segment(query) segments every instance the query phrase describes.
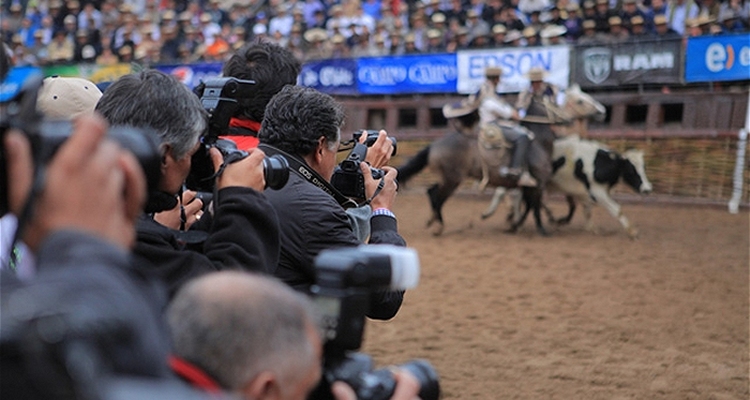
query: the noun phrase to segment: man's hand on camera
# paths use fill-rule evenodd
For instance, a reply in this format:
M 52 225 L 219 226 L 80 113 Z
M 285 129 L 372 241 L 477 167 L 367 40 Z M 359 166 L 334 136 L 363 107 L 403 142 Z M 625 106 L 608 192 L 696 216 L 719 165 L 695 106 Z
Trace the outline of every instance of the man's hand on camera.
M 363 162 L 360 167 L 364 177 L 365 187 L 365 194 L 367 199 L 371 199 L 370 204 L 373 210 L 380 208 L 384 208 L 391 210 L 396 197 L 397 187 L 396 179 L 397 175 L 397 170 L 391 167 L 383 167 L 382 170 L 387 174 L 382 178 L 383 186 L 376 195 L 381 179 L 374 179 L 371 173 L 370 166 Z
M 107 124 L 100 116 L 88 115 L 75 120 L 73 134 L 65 142 L 47 166 L 45 180 L 36 200 L 32 217 L 27 226 L 23 239 L 30 248 L 36 249 L 44 238 L 54 231 L 65 229 L 81 230 L 125 248 L 131 247 L 135 239 L 135 221 L 141 213 L 146 196 L 146 181 L 138 162 L 132 154 L 122 148 L 114 141 L 106 140 Z M 30 190 L 33 170 L 30 148 L 24 135 L 17 131 L 10 131 L 7 136 L 6 144 L 8 153 L 11 211 L 18 214 L 26 201 L 26 197 Z
M 366 160 L 373 168 L 381 168 L 386 165 L 387 165 L 391 157 L 393 150 L 393 144 L 388 138 L 387 132 L 384 130 L 380 130 L 377 139 L 373 145 L 367 149 Z M 364 143 L 368 135 L 362 134 L 359 140 L 360 143 Z
M 393 373 L 396 383 L 396 388 L 390 400 L 419 400 L 418 396 L 420 389 L 419 381 L 412 374 L 407 371 L 398 369 L 394 369 Z M 352 388 L 347 384 L 341 381 L 336 381 L 331 386 L 331 392 L 336 400 L 357 400 L 356 394 Z
M 203 203 L 200 199 L 196 199 L 196 191 L 185 190 L 182 194 L 182 198 L 178 200 L 178 205 L 172 209 L 154 214 L 154 220 L 163 225 L 174 230 L 178 230 L 182 227 L 184 230 L 188 230 L 192 224 L 199 220 L 203 213 Z M 183 216 L 185 219 L 184 223 L 182 220 Z
M 226 165 L 224 171 L 217 179 L 217 188 L 221 189 L 229 187 L 244 187 L 251 188 L 259 192 L 264 190 L 265 186 L 265 182 L 263 162 L 265 155 L 262 150 L 256 148 L 248 150 L 248 156 L 238 161 Z M 215 169 L 218 170 L 223 162 L 223 158 L 219 150 L 215 148 L 211 148 L 210 153 Z

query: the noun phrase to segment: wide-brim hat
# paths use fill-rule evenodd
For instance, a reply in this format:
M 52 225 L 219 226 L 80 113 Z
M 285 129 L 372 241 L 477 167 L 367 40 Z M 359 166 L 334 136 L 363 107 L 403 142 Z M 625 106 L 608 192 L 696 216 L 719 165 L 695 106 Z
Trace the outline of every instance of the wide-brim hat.
M 546 39 L 565 35 L 567 31 L 567 28 L 561 25 L 549 25 L 541 30 L 540 35 L 541 37 Z
M 529 70 L 527 74 L 527 78 L 531 81 L 533 82 L 538 81 L 543 81 L 547 74 L 547 73 L 543 68 L 535 67 Z
M 503 72 L 502 68 L 495 66 L 490 66 L 485 69 L 485 76 L 488 78 L 494 77 L 498 77 L 502 76 Z
M 456 118 L 468 115 L 476 111 L 477 110 L 477 106 L 476 102 L 471 99 L 464 99 L 464 100 L 452 103 L 445 104 L 442 109 L 443 114 L 446 119 Z
M 328 35 L 325 29 L 319 28 L 313 28 L 304 32 L 303 36 L 305 40 L 311 43 L 315 42 L 324 41 Z
M 505 37 L 504 40 L 505 43 L 508 43 L 521 39 L 523 36 L 520 31 L 516 30 L 512 30 L 508 32 L 507 32 Z
M 53 119 L 71 119 L 80 114 L 84 113 L 93 112 L 102 94 L 101 90 L 91 81 L 82 78 L 53 76 L 44 79 L 43 84 L 38 94 L 37 101 L 37 109 L 47 117 Z

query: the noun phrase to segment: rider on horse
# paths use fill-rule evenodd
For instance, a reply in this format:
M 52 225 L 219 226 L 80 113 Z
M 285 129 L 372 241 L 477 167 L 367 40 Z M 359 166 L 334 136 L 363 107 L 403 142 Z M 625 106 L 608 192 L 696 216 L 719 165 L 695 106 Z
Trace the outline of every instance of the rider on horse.
M 510 168 L 504 166 L 500 170 L 500 175 L 517 179 L 518 186 L 536 186 L 537 182 L 528 171 L 528 151 L 533 135 L 530 131 L 521 127 L 517 123 L 520 119 L 519 113 L 496 93 L 496 88 L 500 81 L 503 70 L 498 67 L 488 67 L 485 71 L 486 80 L 482 85 L 474 100 L 478 107 L 482 130 L 492 125 L 501 127 L 504 139 L 513 144 L 513 155 Z
M 545 73 L 544 69 L 536 67 L 530 69 L 528 73 L 528 77 L 530 81 L 530 85 L 529 89 L 520 93 L 515 106 L 521 116 L 524 117 L 532 101 L 537 101 L 544 104 L 558 105 L 560 96 L 560 89 L 555 85 L 544 81 Z

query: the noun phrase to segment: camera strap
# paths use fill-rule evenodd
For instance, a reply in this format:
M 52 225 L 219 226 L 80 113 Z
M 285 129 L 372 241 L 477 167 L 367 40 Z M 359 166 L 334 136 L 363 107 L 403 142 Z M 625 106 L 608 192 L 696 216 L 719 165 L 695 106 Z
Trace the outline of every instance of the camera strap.
M 315 171 L 307 166 L 304 162 L 300 160 L 296 157 L 276 148 L 267 145 L 261 144 L 258 147 L 268 155 L 273 155 L 278 154 L 284 156 L 287 160 L 291 170 L 312 184 L 323 190 L 330 195 L 345 209 L 357 207 L 359 206 L 355 201 L 343 195 L 327 181 L 323 178 Z

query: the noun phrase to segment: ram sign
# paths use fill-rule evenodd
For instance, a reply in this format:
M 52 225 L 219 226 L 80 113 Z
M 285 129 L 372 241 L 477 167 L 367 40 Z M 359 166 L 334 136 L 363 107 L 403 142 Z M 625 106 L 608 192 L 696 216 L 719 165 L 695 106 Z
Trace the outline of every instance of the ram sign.
M 573 82 L 577 83 L 583 88 L 599 87 L 649 83 L 672 84 L 681 82 L 681 38 L 676 40 L 644 41 L 628 43 L 600 45 L 585 45 L 575 47 Z

